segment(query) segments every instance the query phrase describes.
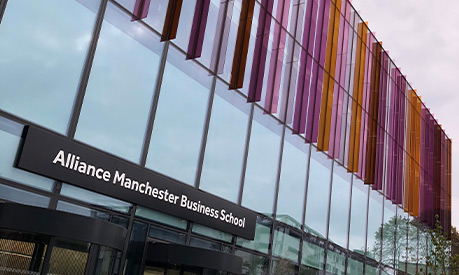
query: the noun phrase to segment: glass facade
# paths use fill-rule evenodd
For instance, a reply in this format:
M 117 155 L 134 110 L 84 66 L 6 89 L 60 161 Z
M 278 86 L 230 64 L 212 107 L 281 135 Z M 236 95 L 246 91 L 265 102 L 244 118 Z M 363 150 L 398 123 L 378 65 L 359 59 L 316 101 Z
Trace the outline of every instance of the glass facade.
M 123 251 L 99 250 L 98 274 L 142 274 L 147 271 L 143 255 L 147 242 L 165 242 L 204 248 L 240 256 L 243 261 L 242 274 L 397 274 L 401 271 L 413 274 L 425 265 L 429 241 L 425 226 L 432 226 L 434 214 L 439 214 L 446 229 L 450 226 L 451 142 L 352 6 L 348 0 L 228 0 L 222 1 L 74 0 L 9 1 L 0 4 L 0 68 L 0 202 L 14 202 L 73 213 L 119 224 L 129 230 Z M 254 240 L 249 240 L 145 207 L 97 193 L 16 168 L 15 163 L 24 125 L 33 125 L 112 156 L 246 208 L 258 215 Z M 61 241 L 51 255 L 51 259 L 66 256 L 66 242 Z M 440 209 L 432 209 L 437 197 L 442 199 Z M 80 248 L 82 257 L 94 252 Z M 105 261 L 112 258 L 113 267 Z

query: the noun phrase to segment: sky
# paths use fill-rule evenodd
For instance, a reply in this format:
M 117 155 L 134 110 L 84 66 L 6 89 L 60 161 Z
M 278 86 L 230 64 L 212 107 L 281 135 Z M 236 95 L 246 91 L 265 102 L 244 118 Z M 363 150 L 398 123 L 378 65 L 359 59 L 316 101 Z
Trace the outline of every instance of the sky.
M 459 178 L 457 174 L 459 170 L 459 146 L 455 144 L 459 139 L 459 93 L 456 82 L 459 77 L 459 15 L 459 0 L 353 0 L 352 4 L 359 13 L 364 21 L 368 21 L 370 30 L 375 33 L 378 40 L 383 42 L 383 47 L 387 50 L 397 66 L 401 68 L 402 74 L 406 75 L 408 81 L 425 103 L 445 130 L 447 134 L 452 140 L 452 225 L 459 228 Z

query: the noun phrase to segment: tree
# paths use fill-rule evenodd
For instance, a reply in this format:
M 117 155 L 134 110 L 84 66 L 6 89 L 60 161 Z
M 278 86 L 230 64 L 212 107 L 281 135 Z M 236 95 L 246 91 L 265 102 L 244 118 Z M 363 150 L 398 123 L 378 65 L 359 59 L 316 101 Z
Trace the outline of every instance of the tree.
M 459 233 L 455 227 L 452 227 L 451 234 L 451 256 L 450 261 L 451 275 L 459 275 Z
M 443 229 L 441 225 L 437 214 L 436 218 L 437 220 L 435 228 L 429 232 L 431 245 L 430 247 L 429 253 L 426 258 L 426 270 L 420 267 L 419 274 L 426 275 L 445 275 L 450 274 L 449 269 L 450 271 L 451 247 L 451 241 L 446 238 L 443 233 Z

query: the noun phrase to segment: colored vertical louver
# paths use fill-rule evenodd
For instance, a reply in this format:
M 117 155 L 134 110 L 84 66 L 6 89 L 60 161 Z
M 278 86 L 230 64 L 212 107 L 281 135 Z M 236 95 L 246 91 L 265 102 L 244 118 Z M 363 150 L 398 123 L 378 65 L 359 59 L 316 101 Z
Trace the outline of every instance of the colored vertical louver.
M 358 170 L 359 157 L 360 139 L 360 135 L 362 119 L 363 88 L 365 72 L 366 44 L 368 30 L 367 23 L 359 23 L 358 28 L 358 38 L 356 52 L 356 63 L 354 75 L 354 91 L 353 89 L 354 100 L 352 103 L 351 125 L 350 132 L 349 147 L 348 172 L 357 172 Z
M 275 0 L 220 1 L 210 67 L 217 74 L 223 74 L 229 64 L 226 51 L 235 43 L 229 89 L 240 89 L 247 82 L 247 102 L 257 102 L 264 109 L 266 114 L 278 114 L 279 119 L 292 127 L 292 133 L 304 136 L 306 142 L 317 143 L 317 150 L 327 151 L 330 157 L 338 160 L 373 189 L 382 192 L 388 200 L 403 207 L 406 212 L 433 227 L 437 216 L 445 231 L 449 233 L 451 220 L 451 149 L 452 143 L 437 121 L 412 88 L 375 37 L 369 30 L 367 23 L 361 21 L 348 0 L 313 0 L 309 1 Z M 187 59 L 197 58 L 201 55 L 211 0 L 197 0 L 193 18 L 187 52 Z M 170 40 L 176 37 L 183 0 L 169 0 L 161 40 Z M 146 17 L 150 0 L 136 0 L 132 20 L 138 20 Z M 238 22 L 236 39 L 228 34 Z M 256 29 L 252 30 L 252 20 L 257 23 Z M 249 73 L 245 73 L 247 63 L 251 68 Z M 249 53 L 249 42 L 253 47 L 253 53 Z M 240 12 L 238 21 L 232 17 Z M 256 35 L 251 42 L 251 33 Z
M 249 87 L 248 98 L 248 102 L 253 102 L 260 101 L 261 97 L 267 54 L 268 50 L 269 36 L 271 24 L 271 12 L 272 14 L 274 0 L 264 0 L 260 9 L 260 13 L 259 17 L 255 44 L 254 57 L 252 65 L 251 76 Z
M 165 41 L 175 39 L 177 34 L 177 32 L 180 16 L 183 0 L 169 0 L 167 11 L 163 28 L 161 35 L 161 41 Z
M 250 33 L 252 24 L 255 0 L 243 0 L 242 2 L 240 19 L 238 29 L 236 44 L 234 54 L 230 83 L 229 85 L 230 89 L 235 89 L 242 88 L 245 72 L 245 68 L 247 59 L 248 49 L 250 37 Z
M 150 3 L 151 0 L 136 0 L 132 17 L 131 21 L 140 20 L 145 18 L 149 15 L 148 14 Z
M 332 114 L 335 82 L 336 64 L 338 49 L 339 32 L 340 22 L 341 0 L 332 0 L 332 4 L 330 8 L 330 14 L 328 34 L 326 51 L 325 62 L 325 71 L 329 73 L 325 77 L 322 90 L 322 101 L 321 101 L 318 138 L 317 146 L 319 150 L 325 151 L 329 151 L 330 134 L 331 132 Z
M 187 52 L 187 59 L 197 58 L 201 56 L 206 26 L 210 3 L 210 0 L 197 0 L 193 20 Z

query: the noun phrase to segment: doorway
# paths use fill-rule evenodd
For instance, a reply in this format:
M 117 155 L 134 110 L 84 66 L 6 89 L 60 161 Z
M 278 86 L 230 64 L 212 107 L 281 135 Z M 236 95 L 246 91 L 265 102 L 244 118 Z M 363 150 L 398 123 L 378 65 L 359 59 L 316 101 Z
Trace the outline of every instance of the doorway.
M 83 216 L 47 209 L 3 202 L 0 206 L 0 274 L 11 275 L 19 274 L 40 275 L 69 275 L 92 274 L 108 275 L 112 272 L 117 252 L 123 248 L 126 230 L 120 226 L 103 221 Z

